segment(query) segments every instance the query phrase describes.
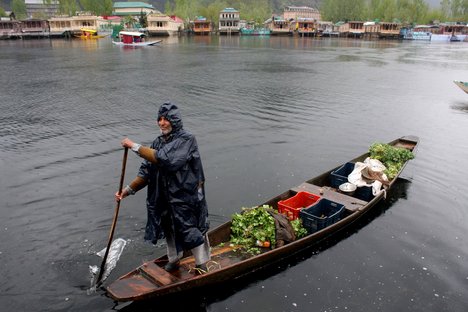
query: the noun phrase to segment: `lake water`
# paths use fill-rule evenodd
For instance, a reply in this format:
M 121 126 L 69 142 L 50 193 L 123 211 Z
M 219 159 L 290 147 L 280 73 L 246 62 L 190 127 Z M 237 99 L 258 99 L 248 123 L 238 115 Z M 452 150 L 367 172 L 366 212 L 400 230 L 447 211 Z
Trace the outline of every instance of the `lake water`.
M 452 80 L 468 80 L 468 43 L 445 43 L 266 37 L 206 37 L 167 38 L 158 46 L 142 48 L 117 48 L 108 41 L 50 40 L 0 41 L 1 176 L 0 243 L 0 311 L 161 311 L 177 308 L 199 311 L 465 311 L 468 305 L 468 193 L 466 188 L 468 163 L 468 97 Z M 119 142 L 126 136 L 146 145 L 158 134 L 155 121 L 158 106 L 167 99 L 179 105 L 186 128 L 197 136 L 205 168 L 208 205 L 212 228 L 227 220 L 242 207 L 254 206 L 366 151 L 373 142 L 387 142 L 404 135 L 417 135 L 420 139 L 417 157 L 409 163 L 394 191 L 370 214 L 346 232 L 242 283 L 223 285 L 200 295 L 136 305 L 116 304 L 101 291 L 88 295 L 86 291 L 90 286 L 89 265 L 100 265 L 101 259 L 94 254 L 106 246 L 115 206 L 113 195 L 118 188 L 123 151 Z M 142 242 L 146 220 L 145 192 L 141 192 L 122 203 L 114 237 L 130 240 L 107 283 L 142 263 L 164 253 L 166 247 L 149 245 Z M 126 184 L 136 175 L 140 161 L 132 152 L 127 163 Z

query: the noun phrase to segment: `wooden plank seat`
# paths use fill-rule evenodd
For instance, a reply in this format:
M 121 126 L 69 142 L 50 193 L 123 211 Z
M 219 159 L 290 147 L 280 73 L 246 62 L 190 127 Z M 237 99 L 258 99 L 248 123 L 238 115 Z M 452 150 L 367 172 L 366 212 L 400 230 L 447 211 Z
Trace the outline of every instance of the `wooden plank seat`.
M 351 211 L 355 211 L 360 209 L 365 206 L 368 202 L 359 199 L 339 192 L 335 189 L 330 187 L 325 186 L 321 187 L 316 185 L 305 182 L 294 188 L 292 190 L 296 192 L 302 191 L 306 191 L 330 200 L 335 202 L 341 204 L 345 205 L 345 208 Z M 322 190 L 323 194 L 320 193 Z
M 139 271 L 143 274 L 150 280 L 156 284 L 162 286 L 168 285 L 179 281 L 179 279 L 175 276 L 171 274 L 153 262 L 149 262 L 142 265 L 139 269 Z

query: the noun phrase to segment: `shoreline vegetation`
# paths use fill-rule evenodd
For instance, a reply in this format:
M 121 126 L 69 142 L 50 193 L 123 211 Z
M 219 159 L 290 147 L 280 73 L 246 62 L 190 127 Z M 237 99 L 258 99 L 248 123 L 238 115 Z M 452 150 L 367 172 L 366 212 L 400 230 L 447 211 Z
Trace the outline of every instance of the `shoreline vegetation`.
M 317 0 L 312 2 L 320 12 L 323 20 L 332 22 L 347 21 L 398 21 L 404 24 L 412 25 L 419 24 L 430 24 L 436 21 L 453 22 L 468 22 L 468 0 L 441 0 L 439 8 L 432 8 L 426 0 L 321 0 Z M 286 5 L 310 5 L 311 1 L 258 0 L 254 1 L 244 0 L 165 0 L 163 14 L 179 16 L 187 22 L 199 16 L 203 16 L 215 23 L 219 22 L 219 12 L 228 6 L 238 9 L 242 19 L 261 25 L 270 17 L 281 12 Z M 108 16 L 112 14 L 114 1 L 110 0 L 57 0 L 59 13 L 74 16 L 80 11 L 86 11 L 99 16 Z M 17 19 L 27 19 L 25 0 L 12 0 L 9 7 Z M 5 7 L 5 1 L 0 1 L 0 17 L 8 17 Z M 156 2 L 161 6 L 161 1 L 146 1 L 156 7 Z M 54 0 L 44 0 L 44 4 L 50 5 Z M 33 18 L 48 18 L 39 14 Z

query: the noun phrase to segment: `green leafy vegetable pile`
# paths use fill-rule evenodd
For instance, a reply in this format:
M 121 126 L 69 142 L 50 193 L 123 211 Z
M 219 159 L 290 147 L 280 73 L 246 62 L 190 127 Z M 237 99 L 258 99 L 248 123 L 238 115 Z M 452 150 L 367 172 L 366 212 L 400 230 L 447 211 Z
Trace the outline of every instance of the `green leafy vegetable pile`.
M 263 205 L 263 206 L 248 208 L 242 208 L 242 213 L 237 213 L 233 215 L 231 227 L 231 243 L 242 247 L 248 252 L 256 254 L 260 252 L 260 249 L 257 244 L 258 241 L 263 243 L 268 242 L 271 249 L 275 248 L 276 244 L 276 232 L 274 219 L 267 210 L 269 209 L 273 210 L 271 206 Z M 297 219 L 291 222 L 297 239 L 307 235 L 307 230 L 303 227 L 300 219 Z
M 307 230 L 303 227 L 302 220 L 303 219 L 298 218 L 290 222 L 292 226 L 296 236 L 296 239 L 302 238 L 308 234 Z
M 369 150 L 371 158 L 376 159 L 380 161 L 385 165 L 386 169 L 384 172 L 387 176 L 389 180 L 393 179 L 398 173 L 406 161 L 414 158 L 414 154 L 410 151 L 404 148 L 400 148 L 392 146 L 388 144 L 382 143 L 375 143 L 370 146 Z
M 231 229 L 231 243 L 242 246 L 249 252 L 257 253 L 261 250 L 255 247 L 257 240 L 263 242 L 269 241 L 272 249 L 276 245 L 275 230 L 275 223 L 273 218 L 266 210 L 271 206 L 259 206 L 261 207 L 246 208 L 242 208 L 243 213 L 237 213 L 233 215 Z

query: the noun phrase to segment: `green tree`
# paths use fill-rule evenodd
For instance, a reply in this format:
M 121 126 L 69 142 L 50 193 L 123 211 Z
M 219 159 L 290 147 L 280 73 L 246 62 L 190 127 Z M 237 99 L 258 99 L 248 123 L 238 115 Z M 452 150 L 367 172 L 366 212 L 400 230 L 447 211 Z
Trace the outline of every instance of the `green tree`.
M 83 9 L 83 10 L 91 12 L 96 15 L 100 16 L 104 15 L 111 15 L 113 8 L 113 4 L 112 0 L 79 0 L 80 4 Z
M 142 28 L 146 28 L 148 25 L 147 18 L 146 14 L 141 11 L 140 13 L 139 20 L 139 24 L 140 24 Z
M 5 11 L 1 6 L 0 8 L 0 17 L 6 17 L 7 15 Z
M 197 12 L 200 12 L 202 6 L 200 0 L 175 0 L 174 8 L 173 13 L 177 16 L 183 19 L 187 22 L 190 20 L 192 20 L 197 16 Z
M 254 21 L 258 24 L 261 24 L 267 19 L 271 16 L 271 12 L 270 5 L 268 0 L 244 0 L 239 3 L 239 7 L 240 15 L 241 19 L 244 19 L 248 21 Z
M 12 0 L 11 5 L 12 13 L 13 11 L 17 19 L 23 19 L 27 18 L 27 14 L 26 7 L 24 0 Z
M 132 16 L 125 16 L 123 19 L 122 23 L 125 25 L 125 28 L 134 28 L 136 23 L 136 22 Z
M 57 0 L 59 4 L 59 13 L 64 14 L 70 16 L 74 16 L 79 8 L 78 4 L 77 4 L 76 0 Z M 49 4 L 50 5 L 55 0 L 43 0 L 44 5 L 45 4 Z
M 164 10 L 165 14 L 170 15 L 174 14 L 173 13 L 173 7 L 170 0 L 167 0 L 165 4 L 165 8 Z
M 366 0 L 348 0 L 344 1 L 340 0 L 324 0 L 320 7 L 321 13 L 324 19 L 334 21 L 334 22 L 341 21 L 358 21 L 367 19 L 366 13 L 367 11 Z
M 427 15 L 429 11 L 429 7 L 424 0 L 397 0 L 396 3 L 397 10 L 395 16 L 397 18 L 401 20 L 402 22 L 410 24 L 421 23 L 425 20 Z
M 423 24 L 432 24 L 436 21 L 440 21 L 447 20 L 447 18 L 443 11 L 440 9 L 431 9 L 433 10 L 429 10 L 429 11 L 424 18 L 420 23 Z
M 217 0 L 206 6 L 200 8 L 199 15 L 206 17 L 208 21 L 209 20 L 210 20 L 216 28 L 219 22 L 219 15 L 220 11 L 229 6 L 228 5 L 227 3 L 221 0 Z

